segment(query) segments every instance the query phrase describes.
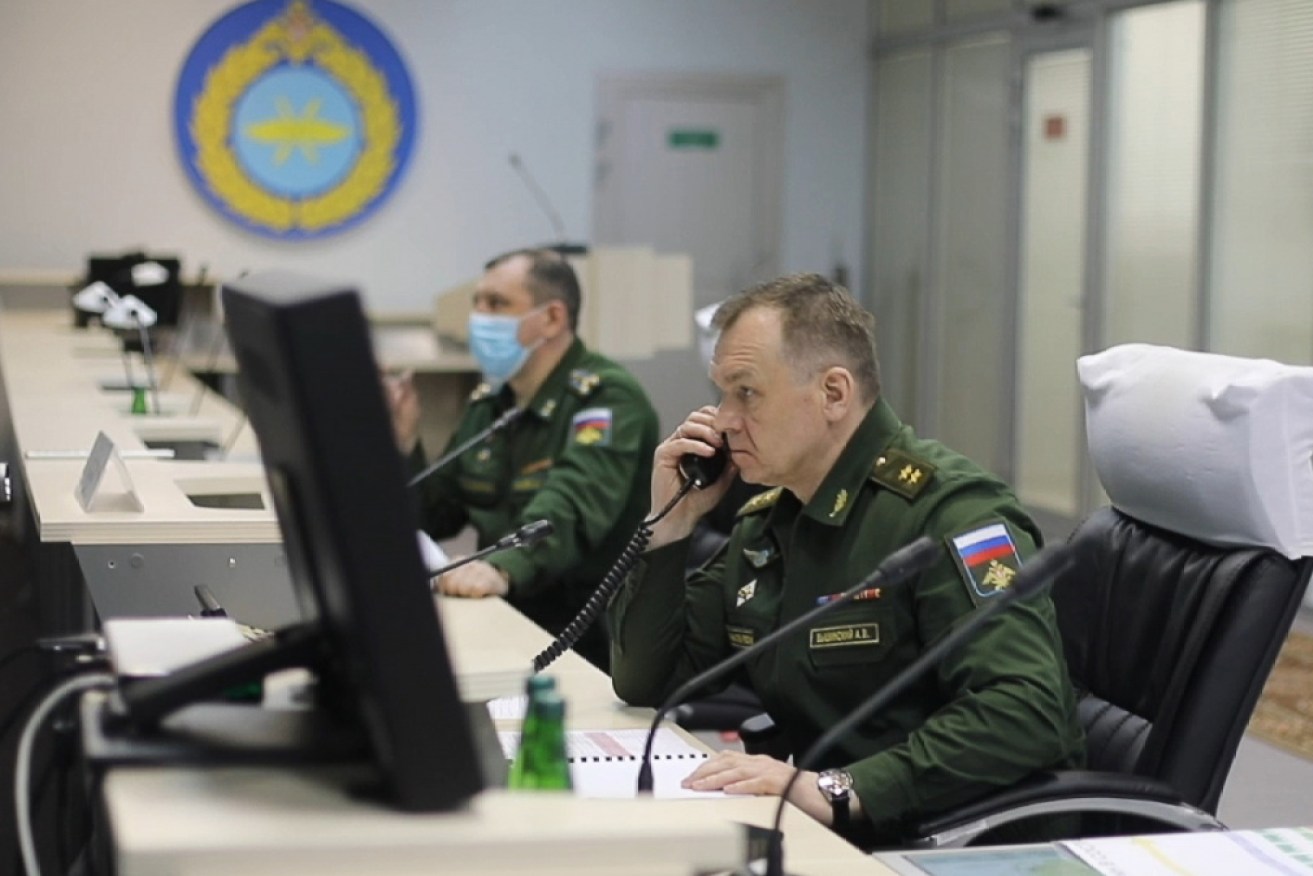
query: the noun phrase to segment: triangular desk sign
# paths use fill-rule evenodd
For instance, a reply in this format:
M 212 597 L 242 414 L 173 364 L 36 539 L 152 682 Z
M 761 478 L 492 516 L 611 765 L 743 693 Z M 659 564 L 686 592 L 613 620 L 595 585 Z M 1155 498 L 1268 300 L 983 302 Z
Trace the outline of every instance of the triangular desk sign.
M 114 443 L 102 430 L 96 438 L 75 490 L 75 496 L 83 510 L 89 513 L 96 511 L 144 511 L 144 507 L 135 491 L 126 465 L 120 456 Z M 112 459 L 121 485 L 120 492 L 105 492 L 101 490 L 108 463 Z

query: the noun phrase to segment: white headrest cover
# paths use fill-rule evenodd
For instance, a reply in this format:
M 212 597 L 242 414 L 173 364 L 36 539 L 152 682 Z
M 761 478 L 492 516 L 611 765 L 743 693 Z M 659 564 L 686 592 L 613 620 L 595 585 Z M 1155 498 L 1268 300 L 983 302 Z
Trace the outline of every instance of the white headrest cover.
M 1084 390 L 1088 441 L 1096 472 L 1113 505 L 1136 519 L 1213 544 L 1268 546 L 1291 558 L 1313 555 L 1313 368 L 1138 344 L 1127 344 L 1079 359 L 1078 372 Z

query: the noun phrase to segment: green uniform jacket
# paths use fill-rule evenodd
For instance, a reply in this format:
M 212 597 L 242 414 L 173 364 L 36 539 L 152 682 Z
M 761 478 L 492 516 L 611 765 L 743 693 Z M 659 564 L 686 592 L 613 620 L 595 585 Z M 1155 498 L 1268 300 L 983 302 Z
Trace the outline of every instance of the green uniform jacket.
M 755 497 L 743 507 L 727 546 L 684 582 L 685 541 L 649 552 L 611 605 L 613 687 L 626 702 L 653 706 L 689 678 L 869 575 L 888 554 L 925 533 L 942 543 L 943 557 L 918 578 L 840 607 L 745 665 L 747 678 L 797 754 L 861 703 L 1008 581 L 1023 557 L 1034 552 L 1040 535 L 1006 486 L 965 458 L 932 441 L 918 439 L 881 400 L 871 410 L 809 504 L 778 488 Z M 1049 598 L 1017 603 L 824 757 L 820 768 L 847 767 L 876 839 L 895 839 L 904 820 L 948 809 L 998 786 L 1010 785 L 1041 768 L 1080 766 L 1084 742 Z
M 657 417 L 641 386 L 622 367 L 587 349 L 577 338 L 527 406 L 519 419 L 426 480 L 422 486 L 423 526 L 435 539 L 456 535 L 468 522 L 476 529 L 480 549 L 524 524 L 543 518 L 553 522 L 555 533 L 531 548 L 509 550 L 490 556 L 487 561 L 510 575 L 509 601 L 546 628 L 556 633 L 581 607 L 634 532 L 649 507 L 651 463 L 657 439 Z M 475 392 L 447 448 L 453 447 L 485 428 L 514 404 L 509 386 L 495 393 L 484 383 Z M 412 466 L 423 467 L 423 450 L 418 448 Z

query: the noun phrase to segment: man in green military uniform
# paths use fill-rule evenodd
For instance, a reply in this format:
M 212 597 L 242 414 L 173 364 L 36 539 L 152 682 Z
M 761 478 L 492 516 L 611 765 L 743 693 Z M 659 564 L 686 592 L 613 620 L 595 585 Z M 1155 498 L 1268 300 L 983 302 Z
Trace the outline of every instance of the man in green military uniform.
M 722 402 L 696 411 L 655 452 L 652 508 L 663 508 L 681 484 L 677 463 L 682 454 L 710 455 L 723 446 L 731 453 L 728 471 L 715 485 L 689 495 L 656 527 L 648 554 L 611 605 L 614 689 L 629 703 L 655 706 L 679 684 L 866 577 L 890 552 L 926 534 L 942 545 L 942 558 L 911 582 L 866 593 L 745 664 L 746 676 L 795 751 L 800 753 L 972 611 L 1006 587 L 1024 558 L 1036 549 L 1040 535 L 1005 484 L 937 442 L 917 438 L 880 397 L 872 318 L 846 292 L 818 275 L 798 275 L 763 284 L 727 301 L 716 314 L 721 333 L 711 371 Z M 799 777 L 790 801 L 822 821 L 870 844 L 895 842 L 905 821 L 952 807 L 1044 768 L 1077 766 L 1083 761 L 1083 741 L 1050 601 L 1045 597 L 1016 604 L 826 755 L 820 773 Z M 794 770 L 770 757 L 723 751 L 688 776 L 685 787 L 748 794 L 780 794 Z M 726 547 L 685 580 L 684 550 L 694 524 L 719 498 L 736 470 L 748 482 L 774 486 L 744 504 Z
M 445 594 L 469 597 L 501 596 L 551 633 L 559 633 L 582 606 L 640 523 L 649 501 L 650 463 L 657 440 L 657 417 L 643 389 L 621 366 L 586 348 L 576 335 L 581 292 L 573 269 L 555 251 L 522 249 L 491 260 L 477 286 L 470 321 L 471 351 L 485 374 L 449 444 L 451 448 L 475 436 L 512 408 L 522 409 L 521 416 L 421 482 L 423 526 L 435 538 L 451 537 L 469 523 L 476 530 L 480 549 L 528 522 L 546 518 L 554 525 L 554 534 L 530 548 L 505 551 L 458 568 L 438 579 L 437 586 Z M 417 438 L 419 414 L 413 386 L 406 381 L 390 381 L 388 390 L 399 444 L 417 472 L 426 458 Z M 607 643 L 600 618 L 575 649 L 605 669 Z

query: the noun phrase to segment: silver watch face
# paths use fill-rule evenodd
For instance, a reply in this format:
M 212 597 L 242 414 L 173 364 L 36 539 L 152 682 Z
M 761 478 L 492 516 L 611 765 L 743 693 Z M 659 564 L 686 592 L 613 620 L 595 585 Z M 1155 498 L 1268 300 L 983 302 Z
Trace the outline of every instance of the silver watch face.
M 845 798 L 851 791 L 853 782 L 851 774 L 843 770 L 828 770 L 819 774 L 817 781 L 818 787 L 826 797 L 832 800 Z

